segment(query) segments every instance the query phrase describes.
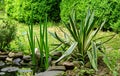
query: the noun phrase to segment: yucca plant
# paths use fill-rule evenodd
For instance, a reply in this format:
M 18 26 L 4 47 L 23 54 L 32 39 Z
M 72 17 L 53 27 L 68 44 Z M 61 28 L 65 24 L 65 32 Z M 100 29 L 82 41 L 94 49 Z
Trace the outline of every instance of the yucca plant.
M 62 29 L 61 29 L 64 34 L 65 38 L 66 39 L 62 39 L 55 31 L 55 33 L 51 33 L 51 32 L 49 33 L 61 43 L 59 44 L 62 44 L 66 46 L 66 45 L 69 46 L 74 42 L 77 42 L 77 47 L 73 49 L 72 48 L 72 52 L 74 49 L 74 58 L 75 56 L 78 60 L 82 61 L 83 64 L 86 64 L 87 62 L 91 62 L 91 64 L 96 71 L 97 69 L 97 51 L 101 44 L 96 43 L 97 41 L 96 42 L 95 37 L 97 34 L 101 29 L 105 23 L 105 21 L 101 22 L 100 20 L 95 19 L 94 14 L 94 12 L 91 13 L 89 9 L 86 17 L 85 20 L 82 21 L 82 19 L 80 24 L 78 24 L 76 18 L 76 14 L 74 10 L 71 15 L 69 17 L 69 23 L 65 23 L 64 21 L 65 28 L 68 30 L 68 34 Z M 63 56 L 61 56 L 56 62 L 60 61 Z M 96 27 L 97 25 L 97 29 L 96 30 L 92 30 Z M 67 50 L 68 52 L 70 51 L 68 50 Z

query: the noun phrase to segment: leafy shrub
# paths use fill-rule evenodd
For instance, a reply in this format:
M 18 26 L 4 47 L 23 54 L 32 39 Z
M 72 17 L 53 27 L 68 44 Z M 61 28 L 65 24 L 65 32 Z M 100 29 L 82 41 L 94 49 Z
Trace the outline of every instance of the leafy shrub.
M 80 18 L 84 18 L 85 17 L 85 13 L 87 10 L 89 8 L 95 11 L 96 12 L 95 15 L 96 18 L 100 18 L 102 14 L 104 18 L 101 19 L 106 19 L 106 23 L 104 27 L 102 28 L 107 30 L 111 29 L 114 24 L 114 23 L 118 22 L 118 21 L 120 18 L 120 12 L 119 14 L 120 8 L 120 1 L 118 0 L 95 0 L 97 1 L 90 0 L 84 1 L 86 0 L 62 0 L 61 5 L 60 3 L 61 14 L 60 12 L 61 18 L 63 21 L 68 21 L 68 16 L 73 7 L 76 9 L 78 15 L 77 18 L 80 23 Z
M 35 23 L 41 21 L 39 20 L 44 21 L 45 19 L 45 15 L 48 14 L 48 17 L 49 21 L 53 21 L 58 22 L 60 21 L 60 15 L 59 17 L 60 10 L 59 5 L 61 0 L 48 0 L 50 1 L 44 0 L 5 0 L 6 5 L 6 9 L 7 15 L 13 18 L 18 20 L 19 21 L 27 23 L 30 23 L 28 22 L 30 17 L 31 17 L 31 11 L 33 11 L 33 22 Z
M 5 50 L 10 49 L 9 46 L 11 41 L 15 39 L 16 33 L 16 29 L 14 25 L 11 21 L 5 20 L 3 20 L 1 24 L 0 22 L 0 50 L 4 51 Z

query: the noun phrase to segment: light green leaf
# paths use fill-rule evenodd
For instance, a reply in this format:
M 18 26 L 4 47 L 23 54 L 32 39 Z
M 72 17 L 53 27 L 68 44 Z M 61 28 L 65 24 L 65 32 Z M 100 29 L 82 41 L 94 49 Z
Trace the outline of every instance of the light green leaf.
M 65 57 L 71 54 L 77 45 L 77 42 L 74 42 L 63 55 L 54 63 L 58 62 Z

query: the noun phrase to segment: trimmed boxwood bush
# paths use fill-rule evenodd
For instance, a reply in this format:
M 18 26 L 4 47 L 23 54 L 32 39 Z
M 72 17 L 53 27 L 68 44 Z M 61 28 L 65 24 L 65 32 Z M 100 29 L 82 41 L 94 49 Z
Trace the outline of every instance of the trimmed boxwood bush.
M 29 20 L 31 16 L 31 11 L 34 15 L 33 16 L 33 22 L 35 23 L 40 21 L 44 21 L 45 20 L 45 16 L 46 14 L 48 15 L 48 19 L 49 21 L 58 22 L 60 21 L 60 10 L 59 5 L 61 1 L 62 0 L 5 0 L 6 8 L 5 7 L 8 16 L 9 16 L 21 22 L 29 23 Z

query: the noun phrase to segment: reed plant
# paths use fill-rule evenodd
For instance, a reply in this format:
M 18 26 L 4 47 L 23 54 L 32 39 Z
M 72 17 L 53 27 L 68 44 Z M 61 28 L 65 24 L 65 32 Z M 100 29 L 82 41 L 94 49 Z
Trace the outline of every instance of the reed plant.
M 33 16 L 32 18 L 33 14 L 32 13 L 32 16 L 31 16 L 29 24 L 30 24 L 28 27 L 28 33 L 27 34 L 29 43 L 32 56 L 32 64 L 34 65 L 38 64 L 37 65 L 41 67 L 38 67 L 43 69 L 41 70 L 45 69 L 46 70 L 48 68 L 49 64 L 49 52 L 48 41 L 47 26 L 47 14 L 46 16 L 46 20 L 43 25 L 41 24 L 39 24 L 39 29 L 40 29 L 39 33 L 39 37 L 34 34 L 34 29 L 33 28 L 34 26 L 32 20 L 33 22 Z M 35 54 L 35 50 L 36 44 L 35 46 L 36 43 L 37 42 L 39 48 L 39 52 L 40 56 L 39 54 L 40 58 L 39 56 L 37 60 L 36 56 L 37 57 L 36 55 L 38 54 Z
M 47 69 L 49 65 L 49 53 L 48 40 L 47 26 L 47 14 L 46 17 L 46 22 L 45 20 L 44 25 L 39 24 L 40 29 L 39 27 L 40 30 L 39 37 L 40 35 L 39 40 L 37 36 L 36 37 L 37 42 L 40 50 L 40 67 L 45 67 L 45 69 Z

